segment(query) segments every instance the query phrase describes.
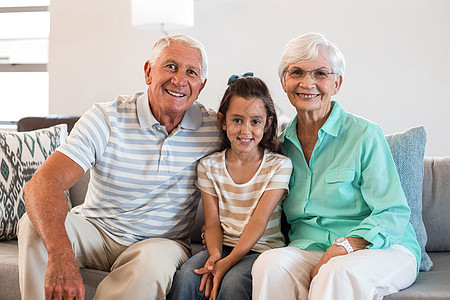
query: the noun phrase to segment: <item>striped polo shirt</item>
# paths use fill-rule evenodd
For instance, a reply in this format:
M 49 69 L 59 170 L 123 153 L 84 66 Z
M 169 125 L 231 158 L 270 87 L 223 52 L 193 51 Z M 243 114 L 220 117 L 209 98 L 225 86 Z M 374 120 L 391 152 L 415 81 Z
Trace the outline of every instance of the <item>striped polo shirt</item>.
M 215 113 L 196 101 L 186 112 L 178 127 L 168 134 L 165 129 L 153 116 L 150 109 L 147 92 L 128 96 L 119 96 L 113 102 L 96 104 L 82 116 L 63 145 L 58 150 L 80 165 L 85 171 L 89 169 L 91 178 L 85 200 L 82 205 L 73 208 L 72 212 L 85 217 L 94 223 L 120 244 L 127 245 L 148 238 L 161 237 L 188 241 L 189 232 L 193 224 L 200 193 L 194 184 L 197 176 L 196 167 L 201 158 L 217 150 L 219 143 L 219 129 Z
M 255 174 L 247 183 L 241 184 L 236 184 L 227 171 L 225 161 L 225 154 L 226 150 L 209 155 L 209 156 L 202 159 L 198 166 L 198 180 L 196 184 L 202 191 L 218 198 L 220 223 L 223 231 L 223 244 L 227 246 L 235 247 L 252 216 L 258 204 L 261 197 L 265 191 L 275 189 L 285 189 L 287 195 L 289 182 L 292 170 L 292 164 L 290 159 L 280 154 L 276 154 L 265 150 L 261 164 Z M 284 197 L 282 197 L 273 212 L 269 220 L 264 233 L 251 250 L 258 252 L 262 252 L 266 250 L 285 246 L 284 238 L 281 232 L 281 215 L 282 211 L 281 204 Z

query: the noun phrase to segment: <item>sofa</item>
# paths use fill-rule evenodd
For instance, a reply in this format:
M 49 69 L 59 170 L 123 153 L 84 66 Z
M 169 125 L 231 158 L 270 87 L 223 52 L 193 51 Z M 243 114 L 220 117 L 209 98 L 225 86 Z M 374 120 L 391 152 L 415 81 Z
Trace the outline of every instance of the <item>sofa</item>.
M 417 233 L 422 242 L 424 256 L 416 282 L 410 287 L 395 294 L 389 295 L 384 299 L 450 299 L 450 183 L 450 157 L 423 157 L 425 132 L 423 128 L 417 128 L 406 132 L 387 136 L 407 198 L 412 196 L 407 193 L 408 189 L 412 190 L 418 200 L 414 204 L 410 203 L 412 214 L 416 219 L 411 221 L 415 227 Z M 18 265 L 17 267 L 18 248 L 16 239 L 5 239 L 0 241 L 0 299 L 4 300 L 15 299 L 20 299 Z M 78 118 L 62 116 L 53 116 L 38 118 L 26 118 L 18 121 L 18 130 L 24 132 L 20 137 L 34 136 L 29 132 L 36 129 L 43 130 L 56 124 L 65 124 L 63 130 L 71 129 Z M 92 299 L 98 284 L 108 273 L 91 269 L 80 269 L 85 285 L 86 299 Z M 89 171 L 67 192 L 69 203 L 73 206 L 79 205 L 83 202 L 89 179 Z M 199 205 L 194 227 L 191 232 L 192 252 L 197 253 L 202 247 L 200 233 L 200 229 L 204 222 L 202 207 Z M 406 167 L 410 186 L 404 186 L 404 179 L 401 175 Z M 409 139 L 406 147 L 400 146 L 403 142 L 396 140 L 405 138 Z M 396 163 L 399 156 L 403 161 L 403 165 Z M 410 166 L 416 161 L 416 169 Z M 66 135 L 61 135 L 61 142 Z M 417 132 L 422 137 L 417 138 Z M 4 194 L 0 199 L 4 201 Z

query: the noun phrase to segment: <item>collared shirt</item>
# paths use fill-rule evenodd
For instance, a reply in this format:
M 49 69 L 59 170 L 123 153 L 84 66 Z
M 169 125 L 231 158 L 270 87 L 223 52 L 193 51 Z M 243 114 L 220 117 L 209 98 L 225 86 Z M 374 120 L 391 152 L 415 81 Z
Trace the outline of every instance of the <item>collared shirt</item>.
M 129 245 L 137 241 L 152 237 L 161 237 L 174 239 L 187 240 L 191 228 L 193 224 L 200 193 L 194 183 L 197 177 L 196 168 L 201 158 L 217 150 L 219 145 L 219 129 L 214 111 L 208 110 L 197 101 L 188 109 L 179 125 L 169 135 L 165 129 L 154 117 L 150 108 L 147 93 L 138 93 L 130 97 L 119 96 L 113 102 L 96 104 L 85 114 L 80 119 L 63 145 L 58 150 L 72 159 L 85 170 L 90 169 L 91 178 L 84 203 L 71 211 L 86 217 L 102 229 L 116 241 L 124 245 Z
M 403 245 L 416 256 L 418 264 L 420 264 L 420 249 L 412 226 L 409 222 L 410 212 L 389 147 L 380 127 L 360 117 L 348 113 L 336 102 L 332 101 L 332 110 L 328 118 L 318 133 L 317 141 L 308 164 L 305 159 L 297 134 L 297 115 L 289 124 L 281 136 L 283 143 L 283 153 L 290 158 L 293 164 L 293 171 L 290 184 L 290 193 L 283 203 L 283 209 L 291 228 L 289 232 L 290 245 L 304 249 L 326 251 L 338 236 L 361 237 L 371 243 L 367 248 L 378 249 L 386 248 L 394 244 Z

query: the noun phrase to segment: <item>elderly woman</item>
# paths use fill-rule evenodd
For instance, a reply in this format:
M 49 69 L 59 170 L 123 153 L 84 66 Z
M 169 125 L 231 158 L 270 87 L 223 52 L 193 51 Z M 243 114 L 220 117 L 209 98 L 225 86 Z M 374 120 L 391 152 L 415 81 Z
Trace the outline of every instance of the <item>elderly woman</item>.
M 284 152 L 292 161 L 294 167 L 291 179 L 289 196 L 284 200 L 283 208 L 290 226 L 288 247 L 266 251 L 258 258 L 253 267 L 253 299 L 378 299 L 407 287 L 413 283 L 418 272 L 420 258 L 420 249 L 412 226 L 409 222 L 410 213 L 388 145 L 380 127 L 362 118 L 346 112 L 340 104 L 332 99 L 342 86 L 345 62 L 341 52 L 320 34 L 311 33 L 301 36 L 290 41 L 285 48 L 279 68 L 279 75 L 283 88 L 298 115 L 290 122 L 282 135 Z

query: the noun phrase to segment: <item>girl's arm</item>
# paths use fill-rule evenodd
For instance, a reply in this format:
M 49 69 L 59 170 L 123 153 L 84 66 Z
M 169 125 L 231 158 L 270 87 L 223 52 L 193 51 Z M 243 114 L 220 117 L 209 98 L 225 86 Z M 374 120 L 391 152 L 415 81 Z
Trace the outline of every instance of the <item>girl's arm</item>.
M 264 192 L 252 216 L 236 246 L 228 256 L 220 260 L 215 262 L 213 269 L 211 273 L 213 275 L 212 282 L 210 282 L 211 278 L 208 278 L 207 289 L 208 295 L 204 295 L 209 298 L 215 300 L 217 297 L 221 281 L 228 271 L 246 255 L 261 237 L 266 229 L 268 222 L 276 206 L 285 193 L 285 189 L 272 189 Z M 207 240 L 207 246 L 209 250 L 208 235 Z M 205 208 L 205 215 L 207 212 Z
M 222 250 L 223 234 L 220 223 L 218 201 L 217 197 L 211 195 L 206 193 L 202 192 L 202 199 L 205 221 L 205 235 L 206 245 L 210 256 L 218 255 L 222 258 Z
M 201 191 L 205 223 L 205 235 L 206 245 L 210 256 L 205 264 L 203 268 L 193 270 L 197 274 L 202 275 L 199 291 L 203 291 L 206 286 L 205 296 L 208 297 L 212 288 L 212 283 L 209 277 L 214 268 L 215 263 L 222 258 L 222 249 L 223 233 L 220 224 L 218 201 L 217 197 Z
M 264 192 L 250 220 L 236 246 L 228 256 L 220 262 L 227 271 L 243 258 L 252 248 L 261 237 L 266 229 L 269 220 L 276 206 L 285 193 L 285 189 L 272 189 Z

